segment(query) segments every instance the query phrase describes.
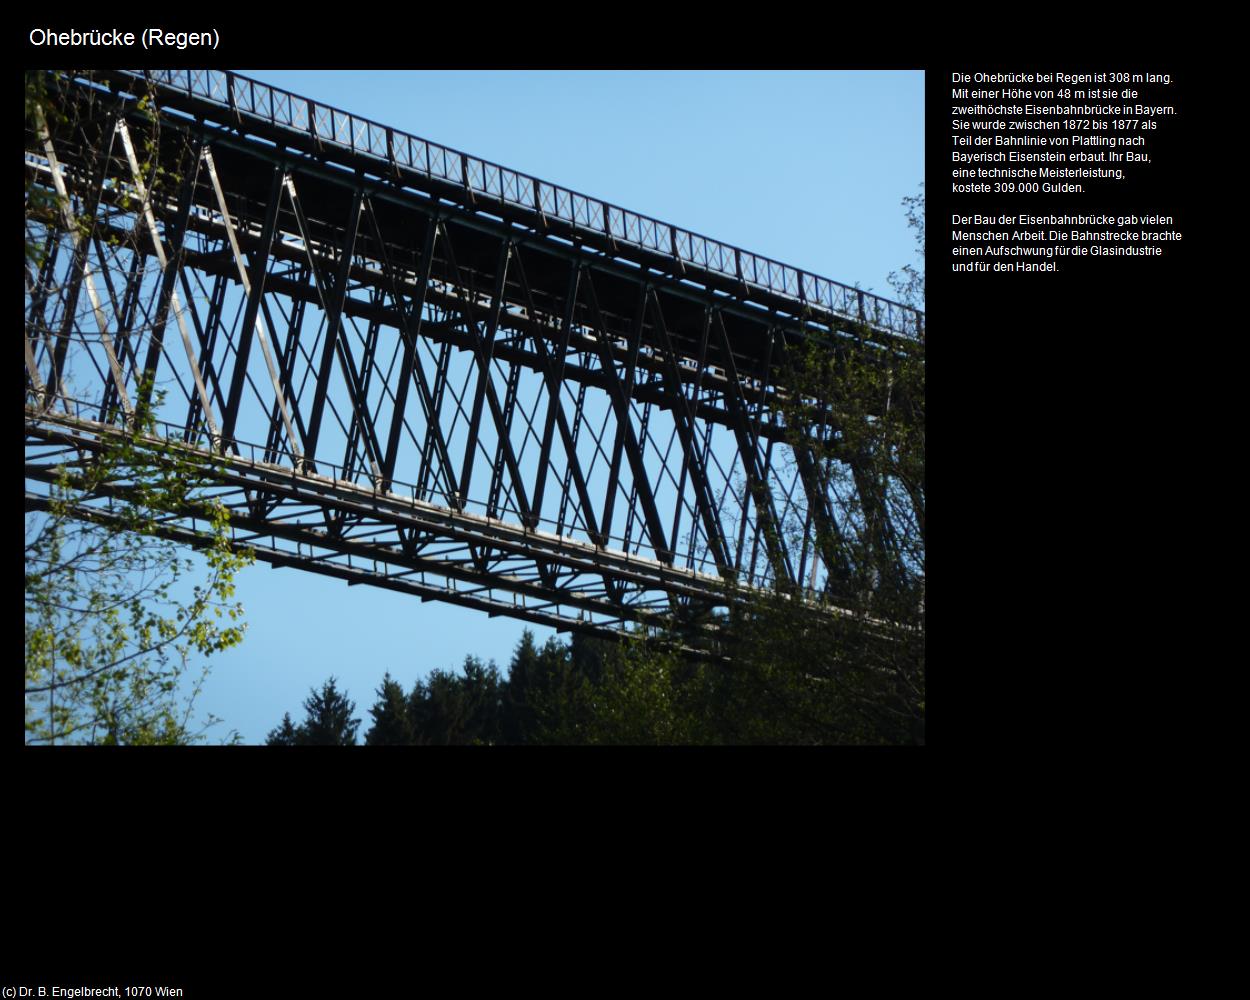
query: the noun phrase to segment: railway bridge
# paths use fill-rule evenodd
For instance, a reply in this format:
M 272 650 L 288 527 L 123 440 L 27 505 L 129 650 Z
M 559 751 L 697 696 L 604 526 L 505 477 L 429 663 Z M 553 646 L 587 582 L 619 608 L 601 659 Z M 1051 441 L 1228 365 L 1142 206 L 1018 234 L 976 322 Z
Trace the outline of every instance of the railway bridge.
M 803 343 L 894 358 L 924 351 L 924 313 L 229 72 L 177 70 L 51 75 L 52 115 L 39 114 L 26 128 L 27 242 L 38 250 L 27 266 L 24 351 L 27 504 L 38 507 L 59 462 L 131 429 L 136 410 L 152 408 L 155 434 L 202 458 L 212 490 L 230 509 L 234 539 L 262 560 L 553 626 L 604 634 L 714 613 L 740 588 L 785 587 L 800 598 L 835 603 L 849 557 L 838 541 L 864 531 L 866 511 L 887 544 L 891 485 L 823 455 L 839 431 L 833 418 L 787 427 L 787 358 Z M 162 525 L 165 535 L 197 544 L 196 511 L 189 508 Z

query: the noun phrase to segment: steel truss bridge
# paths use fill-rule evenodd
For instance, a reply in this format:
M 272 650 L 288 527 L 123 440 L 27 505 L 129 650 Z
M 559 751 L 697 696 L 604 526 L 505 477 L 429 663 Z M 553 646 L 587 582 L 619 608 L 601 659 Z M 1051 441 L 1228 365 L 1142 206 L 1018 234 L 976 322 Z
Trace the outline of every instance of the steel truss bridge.
M 57 464 L 124 431 L 139 404 L 156 404 L 157 433 L 204 459 L 216 496 L 229 507 L 235 542 L 267 561 L 556 627 L 612 634 L 726 606 L 728 588 L 780 586 L 827 603 L 846 567 L 837 543 L 871 505 L 884 510 L 881 488 L 853 467 L 833 469 L 810 448 L 838 431 L 824 422 L 789 441 L 781 412 L 786 349 L 811 338 L 860 350 L 908 353 L 924 343 L 923 313 L 227 72 L 181 71 L 117 72 L 50 78 L 51 96 L 64 113 L 26 125 L 27 237 L 40 251 L 25 270 L 27 506 L 38 507 Z M 194 508 L 163 524 L 168 537 L 201 542 Z M 108 517 L 106 497 L 84 515 Z

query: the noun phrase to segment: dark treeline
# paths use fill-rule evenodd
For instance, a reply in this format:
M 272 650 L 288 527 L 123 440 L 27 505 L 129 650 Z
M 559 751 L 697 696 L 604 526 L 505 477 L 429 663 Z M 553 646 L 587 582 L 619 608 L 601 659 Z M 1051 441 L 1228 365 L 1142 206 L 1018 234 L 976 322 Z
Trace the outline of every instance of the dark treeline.
M 875 667 L 842 668 L 832 677 L 804 654 L 813 647 L 810 636 L 798 647 L 779 633 L 760 628 L 756 649 L 745 646 L 734 664 L 688 659 L 661 647 L 628 642 L 617 644 L 576 635 L 568 643 L 552 638 L 539 647 L 528 630 L 518 643 L 505 676 L 496 666 L 469 655 L 459 672 L 435 670 L 407 691 L 388 672 L 381 681 L 361 740 L 356 706 L 332 677 L 304 701 L 305 720 L 296 727 L 288 713 L 268 737 L 268 745 L 377 745 L 706 744 L 916 744 L 924 742 L 923 651 L 920 655 L 918 689 Z M 854 661 L 871 664 L 873 658 L 857 648 Z
M 619 670 L 619 659 L 611 644 L 577 635 L 568 643 L 552 639 L 540 647 L 527 629 L 515 650 L 505 677 L 495 665 L 468 655 L 459 673 L 436 669 L 406 692 L 388 671 L 376 691 L 376 700 L 368 712 L 372 722 L 362 738 L 366 745 L 479 745 L 555 743 L 595 741 L 587 723 L 607 665 Z M 333 677 L 304 701 L 306 718 L 296 727 L 288 713 L 267 738 L 268 745 L 356 745 L 361 718 L 354 718 L 356 707 Z

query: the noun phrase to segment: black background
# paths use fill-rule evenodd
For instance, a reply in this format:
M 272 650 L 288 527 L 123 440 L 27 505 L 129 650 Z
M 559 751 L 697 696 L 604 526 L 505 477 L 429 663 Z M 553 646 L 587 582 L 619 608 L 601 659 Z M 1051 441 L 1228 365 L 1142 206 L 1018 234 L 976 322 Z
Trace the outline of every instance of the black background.
M 1212 307 L 1198 294 L 1209 230 L 1197 193 L 1224 187 L 1211 134 L 1200 124 L 1213 97 L 1206 63 L 1190 55 L 1183 25 L 1127 30 L 1056 9 L 1031 22 L 990 9 L 968 8 L 918 18 L 778 9 L 750 14 L 641 9 L 509 10 L 485 25 L 469 10 L 412 9 L 415 21 L 374 6 L 327 19 L 268 22 L 210 12 L 181 28 L 220 27 L 221 49 L 165 56 L 164 65 L 432 68 L 923 68 L 927 73 L 928 353 L 935 493 L 934 630 L 937 765 L 927 752 L 486 752 L 420 757 L 355 753 L 315 758 L 256 749 L 139 754 L 20 750 L 15 800 L 40 837 L 77 837 L 88 817 L 120 842 L 175 839 L 169 863 L 181 867 L 206 852 L 185 847 L 260 838 L 257 860 L 274 857 L 274 832 L 297 829 L 289 849 L 335 841 L 359 863 L 358 832 L 421 814 L 410 847 L 427 851 L 472 828 L 474 848 L 489 852 L 526 829 L 611 854 L 626 840 L 703 851 L 728 842 L 746 850 L 747 832 L 766 829 L 805 851 L 859 828 L 906 836 L 908 868 L 924 874 L 928 850 L 985 812 L 1014 809 L 1021 792 L 1050 799 L 1062 748 L 1112 743 L 1133 707 L 1114 704 L 1135 665 L 1123 659 L 1121 597 L 1158 570 L 1159 549 L 1177 544 L 1165 519 L 1143 513 L 1159 490 L 1178 487 L 1174 452 L 1194 355 L 1213 356 Z M 1153 164 L 1115 195 L 1054 196 L 1042 203 L 955 200 L 950 191 L 950 94 L 952 71 L 1171 72 L 1166 101 L 1183 111 L 1150 138 Z M 1060 273 L 951 274 L 949 218 L 968 211 L 1168 213 L 1185 236 L 1158 258 L 1061 259 Z M 70 50 L 35 49 L 22 41 L 25 65 L 145 63 L 126 52 L 67 59 Z M 103 13 L 73 22 L 77 27 L 135 27 Z M 1093 790 L 1079 781 L 1064 786 L 1063 802 Z M 71 806 L 77 826 L 56 826 Z

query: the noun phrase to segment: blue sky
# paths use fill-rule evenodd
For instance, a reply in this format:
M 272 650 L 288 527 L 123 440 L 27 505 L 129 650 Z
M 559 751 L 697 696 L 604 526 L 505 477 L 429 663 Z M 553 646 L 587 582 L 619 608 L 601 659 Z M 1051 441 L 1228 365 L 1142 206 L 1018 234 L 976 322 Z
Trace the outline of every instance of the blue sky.
M 242 71 L 248 76 L 823 276 L 893 297 L 886 276 L 914 259 L 914 243 L 900 202 L 924 181 L 923 72 L 610 71 Z M 248 633 L 242 647 L 217 656 L 197 707 L 225 719 L 209 740 L 236 728 L 247 743 L 260 742 L 288 710 L 298 723 L 307 691 L 334 674 L 356 702 L 363 737 L 376 687 L 387 670 L 407 688 L 434 668 L 456 669 L 468 653 L 505 667 L 525 624 L 306 573 L 259 564 L 238 576 L 238 595 L 247 609 Z M 551 631 L 534 629 L 540 644 Z

